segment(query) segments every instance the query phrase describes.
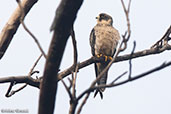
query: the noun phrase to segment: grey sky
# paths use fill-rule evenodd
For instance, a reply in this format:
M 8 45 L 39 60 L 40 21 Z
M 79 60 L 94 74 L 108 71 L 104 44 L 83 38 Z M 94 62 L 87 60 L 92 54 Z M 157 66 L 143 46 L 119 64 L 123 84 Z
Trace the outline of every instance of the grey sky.
M 94 99 L 92 94 L 83 109 L 81 114 L 105 114 L 103 113 L 112 114 L 154 114 L 170 114 L 171 112 L 170 108 L 171 102 L 171 92 L 169 91 L 171 86 L 171 80 L 170 73 L 171 67 L 165 69 L 138 80 L 115 88 L 106 89 L 104 93 L 104 98 L 102 101 L 99 96 Z M 130 16 L 132 32 L 127 51 L 120 54 L 130 53 L 133 45 L 133 40 L 137 42 L 136 51 L 137 51 L 149 48 L 154 43 L 161 38 L 171 23 L 171 13 L 170 15 L 171 7 L 171 0 L 132 0 Z M 89 36 L 91 29 L 95 26 L 96 22 L 95 18 L 99 13 L 104 12 L 110 14 L 113 18 L 115 27 L 119 30 L 120 34 L 123 34 L 127 28 L 125 14 L 124 14 L 120 0 L 85 0 L 78 14 L 74 25 L 76 34 L 79 62 L 83 61 L 91 57 L 91 53 L 89 43 Z M 39 50 L 33 40 L 23 28 L 24 27 L 20 26 L 5 55 L 0 62 L 0 76 L 10 76 L 27 75 L 36 58 L 40 55 Z M 39 40 L 44 50 L 47 52 L 51 38 L 52 33 L 48 32 L 50 27 L 57 7 L 60 0 L 43 1 L 40 0 L 31 10 L 26 18 L 25 22 L 27 26 Z M 39 90 L 30 86 L 9 98 L 4 97 L 9 85 L 10 84 L 0 84 L 0 109 L 29 109 L 29 114 L 33 114 L 37 113 L 38 104 Z M 161 64 L 165 61 L 170 61 L 170 52 L 165 52 L 159 55 L 150 56 L 133 60 L 133 76 Z M 91 83 L 95 78 L 94 66 L 92 65 L 79 71 L 77 82 L 77 95 L 84 91 Z M 59 114 L 64 114 L 68 113 L 69 107 L 69 98 L 67 93 L 62 84 L 59 83 L 55 107 L 55 112 Z M 0 2 L 0 32 L 14 10 L 18 4 L 13 0 L 5 0 Z M 128 61 L 114 64 L 110 67 L 108 82 L 115 78 L 122 73 L 128 70 L 129 66 Z M 61 65 L 61 70 L 68 68 L 73 62 L 73 53 L 71 39 L 69 39 Z M 40 75 L 42 75 L 44 64 L 44 58 L 42 58 L 36 69 L 40 71 Z M 15 89 L 22 85 L 16 85 L 14 88 Z M 67 80 L 64 81 L 68 83 Z

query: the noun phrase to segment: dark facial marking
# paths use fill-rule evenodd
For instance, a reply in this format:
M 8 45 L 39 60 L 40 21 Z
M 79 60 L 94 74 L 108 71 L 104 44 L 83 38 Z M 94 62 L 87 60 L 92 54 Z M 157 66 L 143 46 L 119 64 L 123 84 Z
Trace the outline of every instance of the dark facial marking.
M 103 20 L 107 20 L 106 21 L 110 19 L 111 19 L 111 17 L 103 13 L 101 13 L 100 16 L 99 21 Z

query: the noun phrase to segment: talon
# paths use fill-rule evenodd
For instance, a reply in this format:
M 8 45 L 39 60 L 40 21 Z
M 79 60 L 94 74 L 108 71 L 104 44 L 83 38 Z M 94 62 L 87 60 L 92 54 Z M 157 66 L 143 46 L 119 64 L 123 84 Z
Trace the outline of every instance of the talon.
M 100 54 L 95 55 L 99 58 L 103 56 L 105 58 L 105 62 L 109 60 L 110 60 L 114 59 L 110 56 L 105 55 L 101 54 Z
M 114 59 L 110 56 L 108 56 L 109 60 L 110 60 Z
M 99 59 L 102 55 L 103 54 L 97 54 L 97 56 Z
M 104 55 L 105 59 L 106 62 L 108 60 L 108 56 Z

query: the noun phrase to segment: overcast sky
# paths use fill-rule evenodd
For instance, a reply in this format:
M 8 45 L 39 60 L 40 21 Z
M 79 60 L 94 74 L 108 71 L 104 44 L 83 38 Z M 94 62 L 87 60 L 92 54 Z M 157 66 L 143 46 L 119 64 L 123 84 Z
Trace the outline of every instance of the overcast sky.
M 99 95 L 94 99 L 92 93 L 82 111 L 82 114 L 160 114 L 171 114 L 171 93 L 170 89 L 171 85 L 171 66 L 161 71 L 152 74 L 146 77 L 130 83 L 113 88 L 107 89 L 104 93 L 104 100 L 100 99 Z M 133 45 L 133 41 L 136 41 L 136 51 L 150 48 L 154 43 L 162 37 L 171 23 L 171 0 L 132 0 L 130 12 L 131 28 L 132 33 L 131 38 L 128 44 L 128 48 L 125 52 L 120 54 L 121 55 L 131 52 Z M 75 29 L 78 49 L 78 53 L 79 63 L 91 57 L 91 54 L 89 42 L 89 36 L 91 29 L 95 26 L 96 22 L 95 17 L 100 13 L 105 12 L 112 16 L 114 21 L 114 27 L 117 28 L 122 36 L 127 28 L 125 14 L 124 14 L 120 0 L 85 0 L 78 14 L 74 25 Z M 0 61 L 0 77 L 27 75 L 37 57 L 41 54 L 33 40 L 24 29 L 20 26 L 5 55 Z M 47 52 L 52 35 L 49 30 L 55 13 L 56 8 L 61 0 L 53 0 L 47 1 L 39 0 L 26 17 L 25 22 L 27 26 L 39 40 L 44 50 Z M 0 111 L 3 109 L 25 109 L 29 110 L 29 114 L 36 114 L 38 109 L 39 89 L 28 86 L 23 90 L 9 98 L 4 97 L 9 85 L 10 84 L 0 84 Z M 159 55 L 153 55 L 141 58 L 133 59 L 133 68 L 132 75 L 134 76 L 157 66 L 166 61 L 170 61 L 171 53 L 167 51 Z M 86 89 L 95 78 L 94 66 L 92 65 L 79 70 L 76 86 L 78 95 Z M 62 84 L 59 83 L 56 100 L 55 111 L 56 114 L 67 114 L 69 109 L 69 98 L 67 93 Z M 17 6 L 16 0 L 4 0 L 0 2 L 0 32 Z M 108 82 L 110 82 L 118 76 L 129 69 L 129 64 L 127 60 L 125 62 L 113 64 L 111 68 L 110 67 Z M 71 39 L 69 39 L 65 51 L 61 65 L 61 71 L 72 65 L 73 61 L 73 52 Z M 40 75 L 42 75 L 45 61 L 43 57 L 35 69 L 40 71 Z M 13 88 L 16 89 L 22 85 L 18 85 Z M 64 81 L 68 83 L 67 80 Z

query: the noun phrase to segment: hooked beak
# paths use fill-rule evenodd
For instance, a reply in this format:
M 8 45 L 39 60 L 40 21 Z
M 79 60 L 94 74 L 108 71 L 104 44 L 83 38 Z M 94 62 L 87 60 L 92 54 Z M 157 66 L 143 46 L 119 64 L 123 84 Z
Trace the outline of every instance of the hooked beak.
M 99 16 L 97 16 L 96 19 L 99 19 Z

